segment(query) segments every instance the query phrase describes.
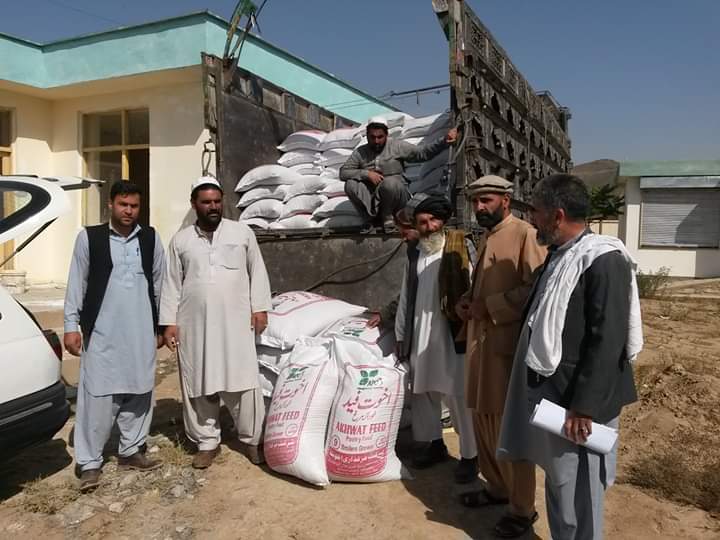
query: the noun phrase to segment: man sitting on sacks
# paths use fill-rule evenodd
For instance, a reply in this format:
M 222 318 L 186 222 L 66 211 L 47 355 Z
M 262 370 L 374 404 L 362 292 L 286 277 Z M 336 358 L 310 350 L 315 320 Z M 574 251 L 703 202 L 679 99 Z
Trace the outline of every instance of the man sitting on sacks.
M 466 407 L 464 395 L 464 343 L 457 339 L 463 326 L 453 308 L 470 287 L 471 259 L 475 256 L 462 230 L 445 230 L 444 227 L 452 212 L 452 207 L 445 197 L 438 195 L 416 194 L 408 203 L 406 213 L 412 220 L 419 234 L 419 240 L 415 249 L 409 250 L 395 322 L 395 330 L 398 343 L 398 356 L 401 361 L 409 361 L 410 367 L 412 427 L 414 440 L 421 444 L 412 461 L 415 468 L 426 468 L 447 459 L 448 455 L 442 436 L 441 410 L 443 402 L 447 405 L 460 440 L 461 461 L 455 472 L 455 480 L 459 483 L 472 482 L 477 476 L 477 453 L 471 410 Z
M 340 179 L 345 182 L 345 192 L 360 214 L 364 218 L 369 229 L 372 225 L 381 226 L 388 232 L 394 231 L 393 215 L 404 207 L 410 197 L 404 175 L 405 163 L 422 162 L 431 159 L 457 141 L 457 129 L 451 129 L 444 137 L 423 146 L 418 146 L 399 140 L 388 138 L 388 123 L 383 117 L 373 117 L 367 122 L 367 144 L 359 146 L 340 169 Z

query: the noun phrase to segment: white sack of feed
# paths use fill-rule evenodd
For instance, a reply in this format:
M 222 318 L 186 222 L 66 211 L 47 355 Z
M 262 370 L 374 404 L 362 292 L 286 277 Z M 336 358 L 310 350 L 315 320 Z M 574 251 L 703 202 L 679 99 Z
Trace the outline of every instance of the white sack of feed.
M 266 462 L 270 468 L 277 472 L 290 475 L 315 485 L 324 486 L 329 484 L 325 461 L 324 445 L 329 414 L 338 385 L 337 364 L 332 355 L 332 341 L 304 338 L 299 340 L 290 358 L 280 371 L 266 419 L 264 438 L 264 450 Z
M 342 166 L 352 154 L 353 150 L 348 148 L 334 148 L 326 151 L 322 153 L 316 163 L 320 165 L 327 166 L 337 165 Z
M 321 192 L 324 195 L 329 198 L 340 197 L 346 196 L 345 189 L 345 182 L 337 180 L 329 183 Z
M 289 168 L 293 171 L 299 174 L 304 176 L 311 175 L 320 175 L 323 171 L 323 167 L 314 163 L 302 163 L 304 164 L 295 165 Z
M 268 314 L 268 326 L 256 341 L 261 345 L 279 348 L 287 350 L 292 348 L 299 337 L 315 336 L 332 323 L 344 317 L 359 315 L 366 311 L 365 307 L 354 305 L 338 299 L 330 298 L 315 293 L 300 291 L 293 291 L 280 294 L 272 298 L 272 309 Z
M 325 137 L 327 133 L 317 130 L 303 130 L 291 134 L 279 145 L 277 147 L 280 151 L 287 152 L 301 150 L 317 151 Z
M 253 203 L 244 209 L 240 216 L 240 220 L 247 220 L 254 218 L 277 219 L 281 215 L 283 207 L 283 202 L 275 199 L 263 199 Z
M 280 185 L 273 186 L 261 186 L 244 192 L 237 205 L 238 208 L 242 208 L 246 207 L 254 202 L 265 199 L 271 199 L 284 200 L 286 193 L 286 186 Z
M 297 183 L 287 187 L 284 200 L 287 201 L 299 195 L 312 194 L 316 194 L 322 191 L 330 182 L 329 178 L 317 175 L 303 176 Z
M 313 213 L 313 217 L 318 220 L 324 219 L 330 217 L 341 215 L 357 216 L 359 215 L 357 210 L 347 196 L 330 198 L 326 201 Z
M 270 224 L 269 228 L 272 230 L 293 229 L 306 229 L 319 227 L 318 222 L 312 219 L 312 215 L 308 213 L 309 214 L 297 214 L 286 218 L 280 219 Z
M 333 343 L 334 355 L 340 370 L 340 384 L 333 403 L 325 450 L 327 472 L 330 480 L 348 482 L 377 482 L 398 480 L 404 477 L 403 467 L 395 452 L 395 446 L 404 400 L 405 372 L 394 365 L 394 357 L 383 358 L 380 354 L 359 341 L 347 338 L 334 338 Z
M 320 150 L 324 152 L 336 148 L 341 148 L 354 149 L 357 143 L 357 138 L 358 128 L 340 128 L 327 133 L 320 146 Z
M 319 159 L 320 155 L 319 153 L 313 150 L 295 150 L 297 151 L 288 152 L 282 155 L 277 161 L 278 164 L 288 167 L 306 163 L 312 163 Z
M 265 230 L 269 229 L 274 220 L 270 219 L 260 218 L 251 218 L 247 219 L 240 219 L 241 222 L 248 226 L 252 228 L 256 228 L 258 229 Z
M 306 194 L 294 197 L 284 204 L 282 213 L 280 217 L 281 220 L 287 218 L 300 214 L 307 214 L 310 219 L 313 211 L 324 203 L 328 199 L 324 195 L 316 194 Z
M 258 186 L 290 185 L 301 179 L 303 176 L 288 168 L 281 165 L 262 165 L 252 169 L 243 175 L 239 181 L 235 189 L 236 192 L 243 192 Z

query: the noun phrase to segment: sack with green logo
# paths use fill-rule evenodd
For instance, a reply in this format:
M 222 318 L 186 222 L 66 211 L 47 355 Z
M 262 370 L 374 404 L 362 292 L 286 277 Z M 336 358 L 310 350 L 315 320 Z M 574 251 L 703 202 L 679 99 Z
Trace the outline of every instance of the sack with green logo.
M 353 338 L 335 337 L 333 341 L 334 355 L 341 371 L 341 381 L 333 403 L 325 451 L 326 466 L 330 480 L 349 482 L 376 482 L 398 480 L 405 476 L 402 464 L 394 451 L 404 399 L 405 372 L 395 366 L 394 356 L 383 357 L 377 349 Z
M 324 444 L 328 418 L 338 383 L 338 370 L 332 354 L 332 342 L 326 339 L 312 338 L 299 338 L 289 359 L 281 368 L 272 396 L 272 400 L 267 414 L 264 439 L 264 450 L 267 465 L 278 473 L 291 475 L 322 487 L 329 483 L 324 456 Z
M 364 343 L 376 352 L 380 352 L 383 357 L 394 353 L 395 347 L 395 339 L 393 331 L 387 328 L 377 327 L 371 328 L 367 326 L 369 318 L 363 315 L 357 316 L 345 317 L 336 321 L 319 334 L 320 337 L 326 337 L 330 338 L 335 337 L 356 339 Z

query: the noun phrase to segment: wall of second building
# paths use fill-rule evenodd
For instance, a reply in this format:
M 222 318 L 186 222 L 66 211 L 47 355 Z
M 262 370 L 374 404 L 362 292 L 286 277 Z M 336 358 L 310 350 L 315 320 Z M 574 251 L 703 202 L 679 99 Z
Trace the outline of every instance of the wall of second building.
M 0 108 L 11 110 L 11 174 L 32 174 L 44 176 L 53 174 L 51 142 L 52 136 L 52 101 L 32 96 L 8 89 L 0 89 Z M 68 258 L 61 247 L 64 236 L 75 230 L 74 222 L 71 216 L 65 216 L 60 218 L 48 229 L 14 259 L 12 264 L 3 268 L 30 271 L 38 276 L 43 276 L 58 275 L 49 270 L 64 265 L 66 269 Z M 14 247 L 18 246 L 28 237 L 24 236 L 14 240 Z M 79 197 L 73 196 L 75 202 L 79 201 Z M 31 250 L 35 251 L 35 255 L 28 254 Z
M 641 204 L 642 200 L 639 177 L 625 177 L 625 190 L 626 210 L 620 224 L 620 237 L 638 264 L 638 269 L 645 273 L 654 273 L 664 267 L 669 269 L 670 275 L 676 277 L 707 278 L 720 276 L 720 249 L 702 248 L 672 248 L 644 247 L 640 246 L 641 230 Z
M 38 167 L 25 171 L 45 175 L 63 175 L 78 176 L 83 174 L 83 161 L 80 130 L 83 114 L 123 109 L 147 108 L 149 112 L 150 174 L 150 222 L 158 231 L 165 246 L 180 227 L 190 211 L 189 198 L 189 186 L 201 173 L 201 155 L 204 141 L 208 139 L 203 120 L 203 97 L 199 68 L 196 80 L 103 95 L 86 95 L 54 101 L 44 109 L 50 128 L 45 134 L 51 143 L 41 166 L 39 160 L 32 160 Z M 15 268 L 27 271 L 28 283 L 65 282 L 75 237 L 84 224 L 83 196 L 77 191 L 71 194 L 73 211 L 55 222 L 18 257 Z M 26 147 L 18 147 L 17 160 L 25 165 L 30 159 Z
M 52 167 L 52 160 L 50 142 L 52 131 L 52 125 L 50 119 L 53 102 L 10 90 L 0 89 L 0 108 L 12 111 L 12 172 L 18 174 L 26 173 L 41 174 L 50 174 Z

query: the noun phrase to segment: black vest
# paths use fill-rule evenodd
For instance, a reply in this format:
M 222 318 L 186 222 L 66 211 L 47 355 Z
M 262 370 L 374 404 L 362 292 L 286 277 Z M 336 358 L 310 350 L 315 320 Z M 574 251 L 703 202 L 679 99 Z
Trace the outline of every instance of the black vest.
M 103 301 L 113 266 L 110 248 L 110 226 L 106 223 L 86 228 L 89 247 L 89 265 L 86 291 L 80 316 L 80 323 L 84 340 L 84 347 L 87 348 L 90 339 Z M 138 238 L 143 271 L 147 280 L 150 303 L 152 311 L 154 326 L 157 330 L 158 320 L 158 315 L 155 297 L 153 274 L 153 266 L 156 234 L 152 227 L 142 227 L 138 234 Z
M 401 353 L 404 357 L 409 358 L 411 350 L 414 333 L 414 316 L 418 285 L 417 265 L 419 257 L 419 249 L 417 241 L 409 241 L 407 247 L 408 266 L 407 283 L 407 289 L 404 336 L 403 341 L 403 349 Z

